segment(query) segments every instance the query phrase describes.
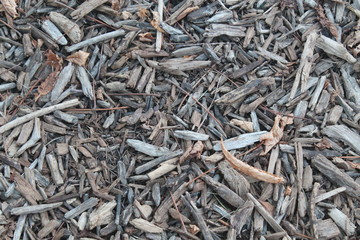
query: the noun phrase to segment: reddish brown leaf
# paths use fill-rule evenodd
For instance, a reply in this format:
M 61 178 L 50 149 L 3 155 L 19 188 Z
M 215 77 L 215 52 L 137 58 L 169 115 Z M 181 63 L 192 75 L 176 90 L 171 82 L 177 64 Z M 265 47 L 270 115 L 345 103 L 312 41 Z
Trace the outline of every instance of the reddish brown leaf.
M 38 88 L 38 94 L 35 99 L 36 102 L 40 97 L 45 95 L 52 91 L 55 85 L 59 71 L 57 71 L 49 74 L 45 81 L 41 83 L 41 84 Z
M 141 19 L 143 19 L 148 18 L 150 16 L 150 12 L 146 9 L 144 8 L 140 8 L 137 14 Z
M 76 64 L 80 66 L 85 66 L 87 59 L 89 55 L 89 53 L 79 50 L 81 51 L 76 52 L 73 54 L 67 57 L 66 56 L 66 60 Z
M 63 59 L 56 54 L 50 50 L 48 50 L 45 54 L 45 55 L 47 59 L 45 63 L 46 64 L 51 66 L 56 70 L 54 71 L 59 71 L 62 67 Z

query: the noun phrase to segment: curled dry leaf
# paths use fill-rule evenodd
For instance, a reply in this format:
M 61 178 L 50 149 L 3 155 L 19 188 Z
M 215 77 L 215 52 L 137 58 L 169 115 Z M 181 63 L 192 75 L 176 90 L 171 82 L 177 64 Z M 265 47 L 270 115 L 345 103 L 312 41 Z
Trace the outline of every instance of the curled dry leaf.
M 161 32 L 164 33 L 166 32 L 160 27 L 160 20 L 159 13 L 155 11 L 151 12 L 153 13 L 153 18 L 150 23 L 151 23 L 151 24 L 156 30 Z
M 266 133 L 260 137 L 260 141 L 264 141 L 263 142 L 265 146 L 265 150 L 260 155 L 264 155 L 270 151 L 281 139 L 283 135 L 285 126 L 293 123 L 293 117 L 291 116 L 284 116 L 282 117 L 278 114 L 275 118 L 274 124 L 270 132 Z
M 137 13 L 138 16 L 142 19 L 148 18 L 150 16 L 150 12 L 146 9 L 144 8 L 140 8 L 138 12 Z
M 85 66 L 87 59 L 89 55 L 89 53 L 80 50 L 71 55 L 67 57 L 66 58 L 67 61 L 71 62 L 83 67 Z
M 130 19 L 132 16 L 132 14 L 130 12 L 126 11 L 122 11 L 120 15 L 121 19 L 126 20 Z
M 235 119 L 232 119 L 230 122 L 230 123 L 240 127 L 242 129 L 248 132 L 253 132 L 253 123 L 251 122 Z
M 222 139 L 221 140 L 220 145 L 225 158 L 234 168 L 240 172 L 259 180 L 271 183 L 280 183 L 285 182 L 283 178 L 278 176 L 256 168 L 251 166 L 244 162 L 236 158 L 227 151 L 224 145 L 224 143 Z
M 0 0 L 1 3 L 7 14 L 8 14 L 13 18 L 19 17 L 18 16 L 17 10 L 16 7 L 17 9 L 17 4 L 15 0 Z
M 141 41 L 148 42 L 152 42 L 155 38 L 155 36 L 154 38 L 150 32 L 145 32 L 147 33 L 140 33 L 138 34 L 140 42 Z
M 204 146 L 202 142 L 201 141 L 197 141 L 194 145 L 194 146 L 188 148 L 183 154 L 180 158 L 179 161 L 180 164 L 189 159 L 194 158 L 194 157 L 198 159 L 200 158 L 203 151 Z
M 193 224 L 189 224 L 189 232 L 194 235 L 195 235 L 200 232 L 200 228 L 197 226 Z

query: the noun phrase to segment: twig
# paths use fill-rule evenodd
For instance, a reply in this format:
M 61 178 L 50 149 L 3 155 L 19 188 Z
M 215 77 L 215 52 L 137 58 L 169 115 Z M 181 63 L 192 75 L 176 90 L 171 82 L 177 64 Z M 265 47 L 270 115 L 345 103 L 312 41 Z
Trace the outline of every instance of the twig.
M 161 50 L 162 43 L 163 37 L 163 33 L 161 31 L 157 30 L 156 35 L 155 51 L 158 52 Z M 158 5 L 159 21 L 162 22 L 163 20 L 163 14 L 164 4 L 163 0 L 158 0 Z
M 180 212 L 178 208 L 175 200 L 171 191 L 169 191 L 171 198 L 173 202 L 173 204 L 177 212 L 178 212 L 180 221 L 183 228 L 184 232 L 187 232 L 187 229 L 186 228 Z
M 123 30 L 121 29 L 100 35 L 83 41 L 68 47 L 64 47 L 67 52 L 72 52 L 87 46 L 100 42 L 108 40 L 116 37 L 123 36 L 127 33 Z
M 38 117 L 48 114 L 57 110 L 59 110 L 75 106 L 79 104 L 81 102 L 77 99 L 73 99 L 68 101 L 52 106 L 38 110 L 21 117 L 18 118 L 0 127 L 0 134 L 1 134 L 21 124 Z
M 213 168 L 212 168 L 208 170 L 194 178 L 187 182 L 186 185 L 187 186 L 198 179 L 212 171 L 217 169 L 219 167 L 215 167 Z
M 108 111 L 115 110 L 126 109 L 128 108 L 126 105 L 125 107 L 121 107 L 105 108 L 89 109 L 67 109 L 64 111 Z

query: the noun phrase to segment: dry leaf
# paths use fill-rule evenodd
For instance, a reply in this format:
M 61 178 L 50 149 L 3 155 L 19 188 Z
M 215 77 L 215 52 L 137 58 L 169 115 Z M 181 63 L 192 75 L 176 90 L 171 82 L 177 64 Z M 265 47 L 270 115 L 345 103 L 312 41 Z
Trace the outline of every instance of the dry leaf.
M 122 11 L 120 15 L 121 19 L 126 20 L 130 19 L 132 16 L 132 14 L 130 12 L 126 11 Z
M 316 148 L 320 149 L 318 150 L 330 149 L 331 147 L 331 143 L 326 139 L 322 138 L 321 141 L 315 144 Z
M 119 11 L 120 9 L 120 0 L 111 0 L 111 8 L 114 10 Z
M 204 146 L 202 142 L 201 141 L 197 141 L 194 145 L 194 146 L 188 148 L 183 154 L 180 158 L 179 161 L 180 164 L 189 159 L 194 158 L 194 157 L 198 159 L 200 158 L 203 151 Z
M 176 17 L 176 20 L 179 21 L 184 18 L 189 14 L 194 11 L 199 9 L 199 7 L 197 6 L 193 7 L 190 7 L 186 9 L 182 12 Z
M 141 19 L 144 19 L 149 17 L 150 16 L 150 12 L 146 9 L 144 8 L 140 8 L 137 14 Z
M 246 131 L 247 132 L 253 132 L 253 124 L 252 122 L 244 121 L 236 119 L 232 119 L 230 122 L 230 123 L 240 127 L 242 129 Z
M 38 94 L 35 99 L 36 102 L 40 97 L 45 95 L 52 91 L 52 90 L 55 85 L 59 71 L 57 71 L 49 74 L 45 81 L 41 83 L 41 84 L 38 88 Z
M 86 63 L 87 59 L 89 55 L 89 53 L 80 50 L 71 55 L 67 57 L 66 58 L 67 61 L 71 62 L 84 67 Z
M 50 50 L 48 50 L 45 54 L 45 55 L 47 59 L 45 63 L 46 64 L 52 66 L 55 70 L 56 72 L 60 70 L 62 67 L 63 59 L 56 54 Z
M 220 145 L 225 158 L 234 168 L 240 172 L 259 180 L 271 183 L 280 183 L 285 182 L 283 178 L 278 176 L 256 168 L 251 166 L 244 162 L 236 158 L 227 151 L 224 145 L 224 143 L 222 139 L 221 140 Z
M 3 7 L 8 15 L 9 15 L 13 18 L 19 17 L 18 16 L 18 14 L 16 9 L 17 7 L 17 2 L 16 4 L 15 0 L 0 0 L 0 1 L 3 6 Z
M 164 33 L 166 32 L 160 27 L 160 20 L 159 13 L 155 11 L 151 12 L 153 13 L 153 18 L 150 23 L 151 23 L 151 24 L 156 30 L 161 32 Z
M 194 235 L 195 235 L 200 232 L 200 231 L 199 227 L 193 224 L 189 224 L 189 232 Z
M 102 88 L 98 88 L 96 91 L 96 99 L 101 100 L 103 101 L 104 99 L 103 91 Z
M 200 159 L 202 153 L 204 148 L 204 144 L 200 141 L 197 141 L 193 147 L 190 153 L 191 156 L 194 157 L 198 159 Z
M 139 33 L 138 36 L 142 38 L 147 38 L 151 40 L 154 40 L 156 38 L 152 36 L 151 32 L 147 32 L 145 33 Z
M 280 115 L 277 115 L 275 119 L 274 124 L 270 132 L 266 133 L 260 137 L 260 141 L 264 141 L 263 142 L 265 146 L 265 150 L 259 155 L 264 155 L 270 151 L 281 139 L 282 138 L 285 126 L 293 123 L 293 117 L 285 116 L 281 117 Z

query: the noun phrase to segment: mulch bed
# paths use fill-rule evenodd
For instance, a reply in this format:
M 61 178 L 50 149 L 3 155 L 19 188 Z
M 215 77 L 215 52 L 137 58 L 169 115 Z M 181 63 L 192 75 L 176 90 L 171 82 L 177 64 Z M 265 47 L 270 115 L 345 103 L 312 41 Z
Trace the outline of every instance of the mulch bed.
M 274 0 L 270 1 L 234 0 L 133 1 L 129 0 L 50 0 L 30 1 L 0 0 L 0 239 L 84 239 L 149 239 L 153 240 L 202 239 L 210 240 L 225 239 L 358 239 L 360 220 L 360 96 L 358 55 L 360 39 L 360 5 L 358 1 Z

